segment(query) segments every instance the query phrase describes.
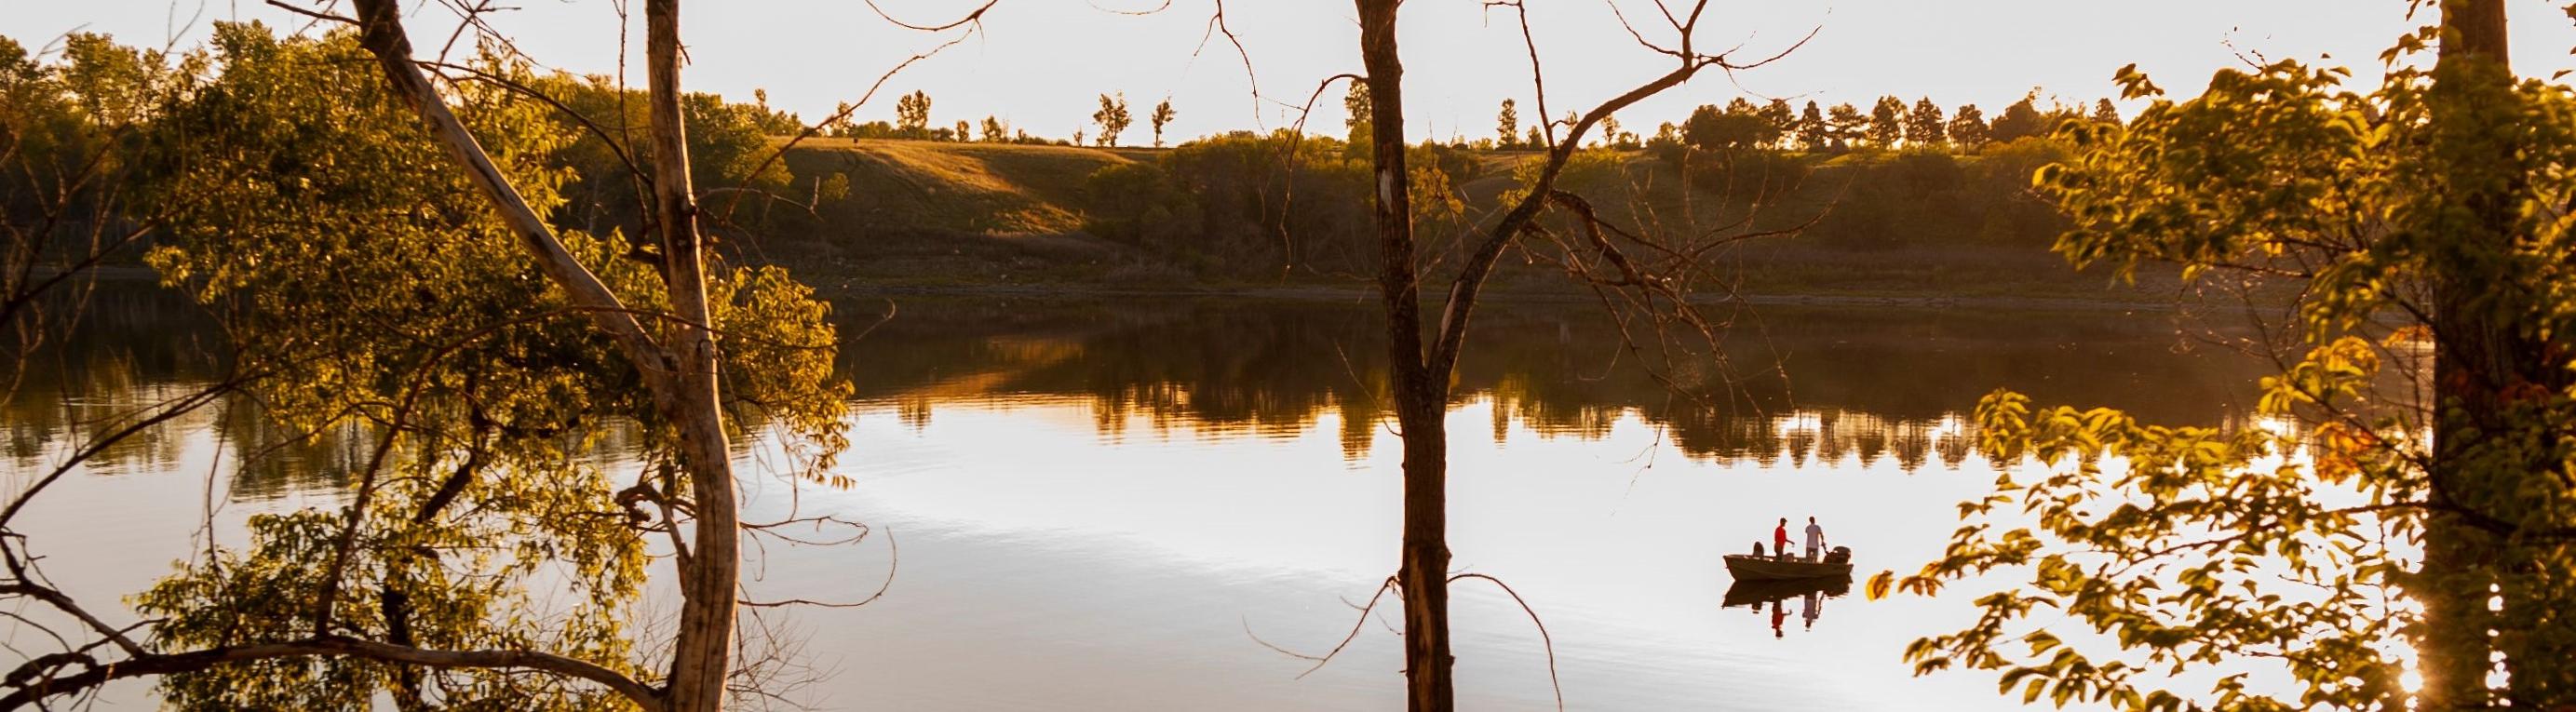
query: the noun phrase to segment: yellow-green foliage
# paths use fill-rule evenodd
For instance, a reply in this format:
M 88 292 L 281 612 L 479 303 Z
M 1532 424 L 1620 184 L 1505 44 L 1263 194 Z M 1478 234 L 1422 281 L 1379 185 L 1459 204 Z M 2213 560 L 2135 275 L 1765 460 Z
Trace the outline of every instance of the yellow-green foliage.
M 2254 72 L 2220 71 L 2200 98 L 2156 101 L 2127 126 L 2077 121 L 2061 131 L 2075 154 L 2037 179 L 2076 221 L 2056 249 L 2077 264 L 2107 264 L 2127 274 L 2145 261 L 2177 262 L 2198 279 L 2277 274 L 2300 288 L 2298 343 L 2280 374 L 2261 381 L 2258 414 L 2296 427 L 2223 429 L 2151 427 L 2112 409 L 2035 408 L 2020 395 L 1998 392 L 1978 405 L 1983 450 L 2001 464 L 2032 456 L 2050 472 L 2030 482 L 2006 473 L 1993 496 L 1967 503 L 1946 555 L 1912 575 L 1880 574 L 1869 588 L 1927 592 L 1988 571 L 2028 575 L 2026 582 L 1976 600 L 1984 615 L 1967 629 L 1919 640 L 1905 652 L 1921 672 L 1953 666 L 2000 671 L 2002 690 L 2028 700 L 2107 702 L 2119 710 L 2410 709 L 2399 642 L 2414 644 L 2426 669 L 2467 670 L 2451 702 L 2484 707 L 2484 670 L 2509 670 L 2513 707 L 2559 708 L 2576 696 L 2566 651 L 2576 648 L 2576 546 L 2576 331 L 2576 275 L 2568 205 L 2576 183 L 2576 100 L 2565 86 L 2534 82 L 2446 100 L 2427 75 L 2399 70 L 2368 95 L 2342 89 L 2345 72 L 2280 61 Z M 2472 542 L 2473 563 L 2437 573 L 2422 564 L 2436 526 Z M 2444 359 L 2485 358 L 2485 384 L 2455 374 L 2428 386 L 2428 339 Z M 2195 669 L 2219 674 L 2205 692 L 2181 688 L 2170 675 Z M 2275 669 L 2287 688 L 2249 689 L 2246 674 Z M 2143 76 L 2125 70 L 2120 78 L 2136 98 L 2160 95 Z M 2435 600 L 2458 602 L 2438 625 L 2424 613 Z M 2479 351 L 2489 337 L 2514 345 L 2507 354 Z M 2505 196 L 2490 204 L 2463 198 L 2481 189 Z M 2101 638 L 2057 634 L 2076 626 Z
M 376 467 L 328 630 L 309 630 L 335 540 L 348 521 L 339 510 L 256 515 L 248 545 L 188 564 L 134 601 L 159 620 L 155 643 L 172 650 L 342 634 L 438 649 L 529 648 L 582 659 L 647 680 L 626 637 L 647 562 L 618 480 L 591 456 L 606 438 L 638 429 L 646 467 L 668 461 L 672 446 L 635 369 L 540 272 L 473 185 L 388 90 L 374 63 L 347 34 L 280 39 L 260 25 L 219 24 L 206 75 L 157 127 L 167 163 L 151 185 L 171 205 L 170 242 L 148 256 L 167 282 L 209 306 L 224 325 L 265 415 L 290 432 L 357 431 L 370 441 L 394 437 Z M 832 373 L 836 337 L 825 306 L 778 269 L 749 269 L 712 264 L 709 291 L 723 352 L 724 392 L 740 426 L 775 422 L 818 472 L 844 445 L 841 403 L 849 388 Z M 366 709 L 377 694 L 411 697 L 418 673 L 356 658 L 326 657 L 235 665 L 163 679 L 170 704 L 181 709 Z M 557 154 L 576 140 L 539 103 L 478 83 L 464 83 L 451 101 L 518 190 L 541 210 L 557 208 L 568 173 Z M 594 688 L 538 676 L 459 670 L 428 676 L 429 695 L 447 704 L 584 710 L 618 703 Z M 658 272 L 620 234 L 561 233 L 562 242 L 665 339 L 674 335 Z M 484 57 L 484 71 L 525 76 L 526 69 Z M 666 475 L 640 483 L 665 493 L 687 490 Z

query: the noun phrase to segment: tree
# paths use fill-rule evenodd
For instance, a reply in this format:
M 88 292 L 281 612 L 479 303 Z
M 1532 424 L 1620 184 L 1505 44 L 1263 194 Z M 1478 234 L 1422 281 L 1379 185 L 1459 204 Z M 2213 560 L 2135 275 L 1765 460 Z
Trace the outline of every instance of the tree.
M 2117 109 L 2108 98 L 2097 100 L 2091 118 L 2096 121 L 2116 124 L 2121 122 L 2121 118 Z
M 1892 149 L 1903 136 L 1903 118 L 1906 108 L 1902 101 L 1892 96 L 1884 96 L 1876 102 L 1871 112 L 1868 127 L 1867 138 L 1873 147 L 1881 149 Z
M 907 138 L 927 138 L 931 99 L 924 91 L 917 90 L 898 97 L 896 109 L 896 128 Z
M 824 125 L 824 135 L 835 138 L 853 138 L 856 123 L 849 117 L 855 112 L 853 106 L 846 102 L 838 102 L 833 113 Z
M 1796 129 L 1796 134 L 1800 149 L 1811 152 L 1822 151 L 1831 145 L 1833 134 L 1816 101 L 1809 100 L 1805 105 L 1800 115 Z
M 1518 125 L 1518 116 L 1514 99 L 1506 98 L 1501 102 L 1497 117 L 1498 142 L 1503 149 L 1518 148 L 1520 141 L 1520 131 Z
M 983 142 L 992 143 L 1003 143 L 1009 140 L 1010 133 L 1008 127 L 996 117 L 989 115 L 982 120 L 980 137 Z
M 1343 102 L 1346 113 L 1345 157 L 1360 158 L 1367 157 L 1371 143 L 1369 115 L 1372 110 L 1367 85 L 1364 81 L 1353 81 L 1346 92 Z
M 78 317 L 51 306 L 64 294 L 81 294 L 99 266 L 149 243 L 161 200 L 134 200 L 134 176 L 152 165 L 147 126 L 157 108 L 186 86 L 163 53 L 119 47 L 103 34 L 75 33 L 64 37 L 58 62 L 44 63 L 15 41 L 0 36 L 0 128 L 0 220 L 0 332 L 0 400 L 15 395 L 24 373 L 25 359 Z
M 2561 709 L 2576 703 L 2576 632 L 2562 617 L 2576 602 L 2576 467 L 2564 444 L 2576 427 L 2576 351 L 2564 274 L 2544 267 L 2576 259 L 2576 236 L 2563 216 L 2576 149 L 2576 96 L 2549 82 L 2515 80 L 2507 60 L 2502 0 L 2446 0 L 2438 25 L 2404 37 L 2384 57 L 2393 70 L 2368 94 L 2343 88 L 2347 70 L 2284 61 L 2216 74 L 2200 98 L 2172 101 L 2131 66 L 2118 74 L 2124 98 L 2153 100 L 2126 124 L 2070 120 L 2059 131 L 2076 149 L 2074 160 L 2042 170 L 2038 182 L 2077 222 L 2057 246 L 2071 260 L 2129 274 L 2144 260 L 2176 262 L 2198 282 L 2252 295 L 2295 293 L 2282 372 L 2257 384 L 2257 412 L 2294 428 L 2158 428 L 2111 409 L 2034 408 L 2026 397 L 1998 391 L 1978 407 L 1984 449 L 2004 462 L 2032 454 L 2053 470 L 2033 482 L 2007 478 L 1994 496 L 1965 504 L 1947 556 L 1907 578 L 1881 574 L 1869 588 L 1927 591 L 1964 576 L 2027 570 L 2031 582 L 1977 601 L 1985 614 L 1970 628 L 1916 642 L 1906 653 L 1921 671 L 1954 665 L 2003 672 L 2006 687 L 2137 710 L 2184 707 L 2189 694 L 2165 687 L 2227 661 L 2209 694 L 2222 709 Z M 2237 684 L 2257 660 L 2280 671 L 2292 695 L 2261 695 Z M 2068 641 L 2031 619 L 2037 609 L 2107 636 Z M 2405 59 L 2436 43 L 2441 49 L 2429 73 Z
M 209 554 L 133 600 L 152 620 L 148 629 L 95 628 L 97 646 L 27 661 L 0 683 L 0 707 L 12 708 L 126 678 L 163 675 L 164 692 L 178 707 L 365 707 L 384 694 L 406 708 L 429 703 L 589 709 L 623 699 L 645 709 L 713 710 L 723 707 L 735 649 L 740 527 L 728 443 L 729 414 L 761 413 L 826 458 L 841 445 L 826 307 L 776 269 L 733 268 L 709 259 L 696 229 L 673 0 L 649 2 L 647 47 L 656 250 L 610 235 L 557 231 L 536 207 L 553 205 L 564 174 L 543 159 L 569 142 L 545 116 L 562 105 L 528 99 L 526 67 L 485 56 L 465 80 L 434 86 L 415 59 L 393 0 L 359 0 L 356 33 L 278 40 L 258 25 L 218 24 L 214 52 L 189 66 L 222 66 L 162 115 L 161 164 L 143 183 L 181 210 L 164 222 L 173 241 L 149 255 L 166 280 L 213 304 L 238 338 L 236 360 L 275 377 L 252 382 L 267 414 L 301 430 L 366 429 L 375 440 L 347 508 L 255 516 L 247 549 Z M 618 634 L 620 602 L 640 593 L 640 533 L 672 537 L 680 598 L 668 669 L 646 676 Z M 621 422 L 639 428 L 651 471 L 633 487 L 616 491 L 566 441 Z M 552 629 L 530 630 L 524 585 L 550 559 L 566 565 L 550 582 L 584 602 Z M 424 690 L 423 669 L 441 670 L 435 693 Z M 565 517 L 564 512 L 620 512 L 634 517 Z M 36 595 L 76 614 L 67 595 Z
M 1693 110 L 1682 126 L 1683 139 L 1692 147 L 1707 151 L 1735 151 L 1759 148 L 1773 143 L 1777 138 L 1773 124 L 1762 116 L 1750 104 L 1739 99 L 1726 110 L 1713 105 L 1702 105 Z
M 1766 145 L 1775 148 L 1786 148 L 1794 136 L 1798 125 L 1798 116 L 1786 100 L 1775 98 L 1763 106 L 1759 112 L 1762 119 L 1768 124 Z
M 1092 115 L 1092 121 L 1099 127 L 1098 140 L 1100 145 L 1113 147 L 1117 145 L 1117 136 L 1131 124 L 1131 117 L 1122 92 L 1115 96 L 1104 94 L 1099 97 L 1100 108 Z
M 1170 99 L 1166 98 L 1158 103 L 1150 118 L 1154 140 L 1154 146 L 1158 148 L 1163 147 L 1164 143 L 1163 136 L 1166 125 L 1176 117 Z
M 1677 60 L 1678 66 L 1583 113 L 1553 145 L 1503 213 L 1475 236 L 1473 249 L 1458 266 L 1436 325 L 1422 318 L 1420 255 L 1413 234 L 1412 174 L 1407 167 L 1402 69 L 1397 43 L 1397 0 L 1356 0 L 1362 57 L 1370 93 L 1375 183 L 1371 204 L 1379 250 L 1379 290 L 1387 317 L 1389 389 L 1403 443 L 1403 532 L 1399 571 L 1388 583 L 1398 591 L 1403 605 L 1409 709 L 1440 712 L 1455 708 L 1448 626 L 1448 583 L 1474 574 L 1451 574 L 1446 537 L 1446 414 L 1451 382 L 1483 283 L 1503 254 L 1534 225 L 1543 208 L 1553 203 L 1578 217 L 1591 245 L 1604 245 L 1599 257 L 1622 266 L 1603 269 L 1633 270 L 1636 265 L 1607 240 L 1587 201 L 1559 189 L 1556 181 L 1579 150 L 1584 135 L 1605 116 L 1682 83 L 1709 66 L 1729 71 L 1761 64 L 1740 64 L 1695 50 L 1696 30 L 1704 0 L 1670 25 L 1677 36 L 1663 47 L 1639 38 L 1640 43 Z M 1604 275 L 1595 284 L 1671 284 L 1629 273 L 1629 283 Z M 1509 139 L 1514 124 L 1507 103 L 1500 134 Z
M 1988 140 L 1988 128 L 1981 111 L 1973 103 L 1960 106 L 1946 128 L 1951 141 L 1961 147 L 1962 150 L 1972 152 L 1983 146 Z
M 1678 164 L 1681 158 L 1689 149 L 1683 141 L 1680 128 L 1672 122 L 1661 122 L 1652 136 L 1643 142 L 1642 146 L 1647 154 L 1670 163 Z
M 1620 126 L 1615 117 L 1605 116 L 1600 123 L 1604 138 L 1599 146 L 1617 148 L 1622 144 Z
M 1909 145 L 1917 147 L 1933 147 L 1946 145 L 1950 140 L 1947 134 L 1942 110 L 1927 97 L 1918 100 L 1906 118 L 1905 127 L 1905 140 Z
M 1865 139 L 1872 120 L 1851 104 L 1845 103 L 1833 106 L 1829 111 L 1827 126 L 1835 149 L 1843 150 Z
M 2027 95 L 2010 106 L 1992 122 L 1988 138 L 1995 142 L 2007 142 L 2022 138 L 2041 135 L 2047 132 L 2051 127 L 2048 120 L 2035 108 L 2035 95 Z

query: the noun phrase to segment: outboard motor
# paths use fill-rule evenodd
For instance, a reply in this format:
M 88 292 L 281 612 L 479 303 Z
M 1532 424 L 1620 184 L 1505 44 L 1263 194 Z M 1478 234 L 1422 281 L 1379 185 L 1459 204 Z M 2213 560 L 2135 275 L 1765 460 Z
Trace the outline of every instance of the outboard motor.
M 1824 558 L 1824 563 L 1835 564 L 1841 564 L 1848 563 L 1850 559 L 1850 548 L 1842 546 L 1835 546 Z

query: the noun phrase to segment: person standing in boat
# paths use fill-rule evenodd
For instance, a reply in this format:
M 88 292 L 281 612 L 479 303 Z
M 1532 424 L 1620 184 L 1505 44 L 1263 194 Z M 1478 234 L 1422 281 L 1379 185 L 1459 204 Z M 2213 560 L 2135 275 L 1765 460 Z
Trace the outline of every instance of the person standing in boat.
M 1805 560 L 1809 562 L 1817 562 L 1824 548 L 1824 530 L 1816 521 L 1814 517 L 1810 515 L 1809 524 L 1804 528 L 1805 540 Z
M 1786 517 L 1780 519 L 1778 524 L 1775 528 L 1773 550 L 1778 560 L 1788 560 L 1790 550 L 1790 539 L 1786 527 Z

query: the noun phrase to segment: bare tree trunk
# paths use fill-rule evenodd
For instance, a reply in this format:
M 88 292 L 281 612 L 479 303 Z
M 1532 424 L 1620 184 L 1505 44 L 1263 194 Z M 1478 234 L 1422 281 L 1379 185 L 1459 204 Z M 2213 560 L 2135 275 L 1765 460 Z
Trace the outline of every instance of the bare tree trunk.
M 1409 710 L 1445 712 L 1454 708 L 1447 598 L 1448 551 L 1445 539 L 1445 409 L 1448 390 L 1446 371 L 1429 368 L 1423 348 L 1419 285 L 1409 205 L 1409 176 L 1405 159 L 1402 72 L 1396 37 L 1397 0 L 1357 0 L 1362 36 L 1361 47 L 1372 104 L 1370 117 L 1375 165 L 1374 223 L 1381 247 L 1380 286 L 1387 314 L 1392 390 L 1403 440 L 1403 529 L 1398 583 L 1403 597 Z
M 2445 0 L 2441 4 L 2443 30 L 2432 101 L 2434 168 L 2444 181 L 2442 201 L 2468 218 L 2451 223 L 2431 261 L 2434 298 L 2436 432 L 2430 482 L 2435 503 L 2475 511 L 2482 493 L 2513 485 L 2513 475 L 2491 453 L 2503 424 L 2496 421 L 2499 391 L 2515 378 L 2513 336 L 2482 301 L 2476 254 L 2508 250 L 2512 228 L 2512 144 L 2502 135 L 2511 91 L 2503 0 Z M 2498 647 L 2492 633 L 2499 618 L 2490 608 L 2490 586 L 2497 582 L 2500 536 L 2481 527 L 2465 510 L 2437 509 L 2427 518 L 2425 562 L 2409 589 L 2425 606 L 2419 663 L 2424 682 L 2416 709 L 2431 711 L 2490 709 L 2496 699 L 2486 680 Z
M 681 609 L 668 688 L 660 692 L 670 709 L 706 712 L 723 709 L 734 631 L 739 554 L 737 498 L 718 393 L 717 354 L 704 280 L 703 246 L 697 226 L 681 111 L 677 0 L 651 0 L 648 6 L 648 50 L 656 212 L 663 243 L 665 283 L 678 325 L 663 330 L 670 343 L 660 343 L 610 289 L 566 250 L 546 223 L 505 178 L 415 64 L 396 0 L 357 0 L 362 45 L 375 56 L 397 93 L 421 115 L 431 132 L 469 174 L 520 239 L 533 261 L 616 342 L 651 392 L 656 411 L 676 429 L 680 464 L 687 474 L 694 506 L 696 540 L 690 556 L 680 557 Z
M 650 0 L 647 5 L 650 126 L 653 143 L 655 210 L 663 242 L 666 289 L 680 321 L 670 342 L 675 370 L 671 382 L 681 458 L 695 502 L 695 544 L 689 567 L 681 572 L 682 605 L 668 692 L 671 710 L 712 712 L 723 708 L 735 623 L 739 546 L 737 495 L 718 392 L 718 357 L 704 281 L 704 247 L 697 223 L 681 104 L 678 0 Z

